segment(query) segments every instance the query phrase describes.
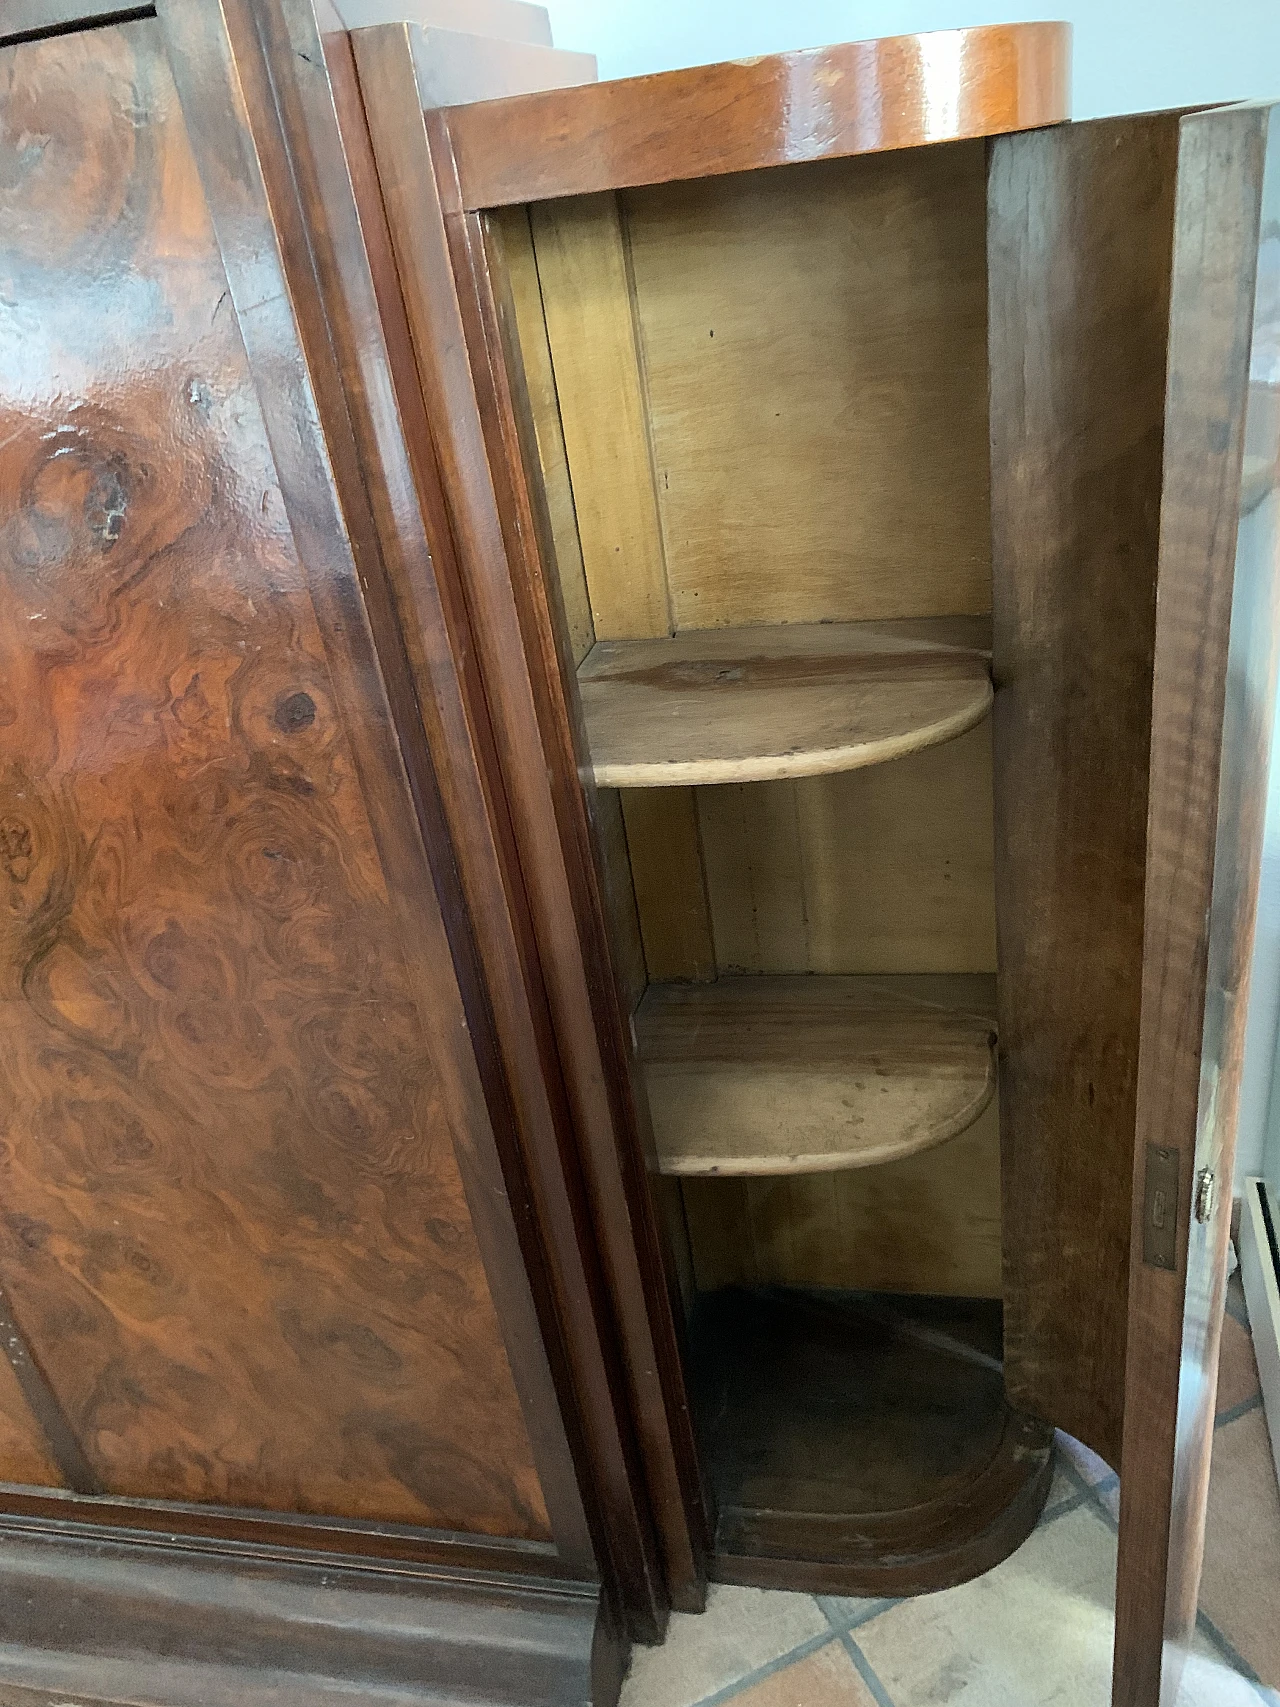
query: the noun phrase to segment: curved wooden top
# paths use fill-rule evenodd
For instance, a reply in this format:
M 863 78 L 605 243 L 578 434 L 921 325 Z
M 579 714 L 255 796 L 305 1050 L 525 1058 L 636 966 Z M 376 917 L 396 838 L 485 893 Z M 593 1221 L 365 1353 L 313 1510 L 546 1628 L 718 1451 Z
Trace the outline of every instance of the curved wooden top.
M 448 109 L 440 117 L 453 146 L 463 207 L 475 209 L 996 134 L 1058 122 L 1069 115 L 1070 25 L 1044 22 L 989 26 L 884 38 L 556 90 Z
M 688 631 L 660 639 L 597 642 L 579 668 L 578 681 L 593 775 L 598 786 L 620 788 L 682 786 L 776 780 L 834 773 L 888 761 L 953 738 L 983 720 L 991 705 L 988 619 L 959 617 L 882 622 L 769 625 Z
M 989 975 L 890 976 L 753 976 L 723 977 L 712 984 L 651 985 L 636 1013 L 636 1031 L 646 1081 L 660 1172 L 683 1175 L 779 1175 L 865 1167 L 897 1159 L 941 1144 L 973 1124 L 995 1091 L 995 980 Z

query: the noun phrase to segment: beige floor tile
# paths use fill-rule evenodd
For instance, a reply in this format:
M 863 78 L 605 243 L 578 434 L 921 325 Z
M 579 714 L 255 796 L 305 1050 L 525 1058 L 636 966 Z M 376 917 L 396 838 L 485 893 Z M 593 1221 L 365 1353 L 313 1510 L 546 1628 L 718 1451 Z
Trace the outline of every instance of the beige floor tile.
M 1261 1707 L 1261 1700 L 1251 1684 L 1234 1672 L 1202 1638 L 1197 1638 L 1196 1646 L 1185 1667 L 1176 1707 Z
M 1035 1531 L 1014 1555 L 983 1577 L 952 1590 L 902 1603 L 856 1631 L 855 1638 L 897 1707 L 1056 1707 L 1103 1707 L 1109 1702 L 1116 1537 L 1097 1512 L 1086 1505 Z
M 1258 1373 L 1250 1333 L 1228 1314 L 1224 1320 L 1215 1411 L 1219 1415 L 1258 1395 L 1259 1390 Z
M 1204 1569 L 1200 1598 L 1202 1610 L 1271 1688 L 1280 1688 L 1280 1503 L 1263 1410 L 1259 1407 L 1216 1431 L 1210 1481 Z
M 688 1707 L 830 1627 L 816 1603 L 810 1596 L 712 1584 L 704 1615 L 673 1614 L 666 1642 L 660 1648 L 636 1648 L 619 1707 Z
M 876 1701 L 839 1640 L 749 1686 L 731 1699 L 734 1707 L 877 1707 Z

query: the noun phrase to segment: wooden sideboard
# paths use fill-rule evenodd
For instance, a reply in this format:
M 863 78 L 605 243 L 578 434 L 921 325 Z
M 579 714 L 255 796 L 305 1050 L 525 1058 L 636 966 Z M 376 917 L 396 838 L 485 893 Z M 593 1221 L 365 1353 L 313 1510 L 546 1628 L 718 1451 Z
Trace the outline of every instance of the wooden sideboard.
M 381 22 L 380 0 L 161 0 L 134 8 L 13 0 L 0 15 L 0 768 L 10 999 L 1 1056 L 0 1685 L 169 1707 L 250 1700 L 280 1674 L 384 1698 L 611 1704 L 632 1642 L 661 1640 L 670 1609 L 699 1610 L 709 1578 L 840 1593 L 913 1593 L 970 1577 L 1006 1556 L 1036 1520 L 1061 1426 L 1123 1468 L 1115 1707 L 1168 1707 L 1194 1612 L 1275 661 L 1276 169 L 1266 105 L 1067 124 L 1066 26 L 1020 25 L 884 40 L 599 85 L 518 0 L 422 8 L 424 28 Z

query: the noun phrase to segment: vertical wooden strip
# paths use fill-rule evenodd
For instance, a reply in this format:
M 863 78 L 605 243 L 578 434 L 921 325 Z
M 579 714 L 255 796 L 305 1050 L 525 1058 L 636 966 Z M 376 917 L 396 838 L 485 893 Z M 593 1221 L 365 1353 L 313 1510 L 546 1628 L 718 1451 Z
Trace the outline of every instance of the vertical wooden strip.
M 709 981 L 716 976 L 716 958 L 711 928 L 694 790 L 682 789 L 622 790 L 620 797 L 636 893 L 645 958 L 650 981 L 686 980 Z
M 595 811 L 599 845 L 615 956 L 620 980 L 627 997 L 629 1011 L 634 1011 L 643 995 L 649 977 L 630 859 L 621 796 L 618 790 L 600 789 L 595 795 Z
M 1204 1532 L 1238 1106 L 1275 700 L 1280 574 L 1273 366 L 1280 316 L 1272 291 L 1256 291 L 1260 231 L 1272 247 L 1280 217 L 1280 137 L 1276 109 L 1256 106 L 1206 112 L 1182 119 L 1178 160 L 1153 696 L 1130 1299 L 1117 1600 L 1115 1707 L 1172 1707 L 1194 1629 Z M 1146 1223 L 1142 1177 L 1148 1145 L 1174 1150 L 1179 1163 L 1176 1265 L 1163 1269 L 1144 1261 Z M 1241 515 L 1241 465 L 1249 435 L 1262 455 L 1260 489 Z M 1216 1200 L 1193 1210 L 1202 1171 L 1216 1181 Z
M 665 562 L 653 477 L 648 425 L 635 332 L 631 282 L 617 200 L 609 193 L 533 206 L 531 214 L 539 274 L 596 636 L 605 639 L 653 637 L 672 631 Z
M 574 665 L 580 664 L 596 640 L 557 391 L 528 210 L 510 207 L 494 214 L 495 228 L 500 232 L 509 281 L 555 553 L 558 583 Z
M 1013 1403 L 1054 1421 L 1117 1465 L 1121 1448 L 1139 1012 L 1150 707 L 1177 120 L 1165 114 L 1003 137 L 993 144 L 988 188 L 993 501 L 996 873 L 1006 1309 L 1006 1380 Z

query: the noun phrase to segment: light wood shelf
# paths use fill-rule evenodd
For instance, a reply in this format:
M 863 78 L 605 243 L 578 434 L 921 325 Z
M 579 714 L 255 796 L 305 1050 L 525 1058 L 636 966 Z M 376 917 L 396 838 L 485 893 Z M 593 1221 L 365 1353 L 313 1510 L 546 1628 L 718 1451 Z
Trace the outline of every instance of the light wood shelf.
M 796 1174 L 870 1166 L 928 1149 L 962 1132 L 982 1113 L 994 1091 L 995 979 L 990 975 L 891 976 L 745 975 L 703 984 L 652 985 L 636 1011 L 636 1033 L 649 1096 L 660 1171 L 682 1175 Z
M 960 617 L 883 622 L 792 624 L 685 631 L 659 639 L 596 642 L 577 674 L 593 773 L 599 786 L 629 788 L 775 780 L 824 774 L 880 763 L 950 739 L 980 722 L 990 708 L 989 619 Z

